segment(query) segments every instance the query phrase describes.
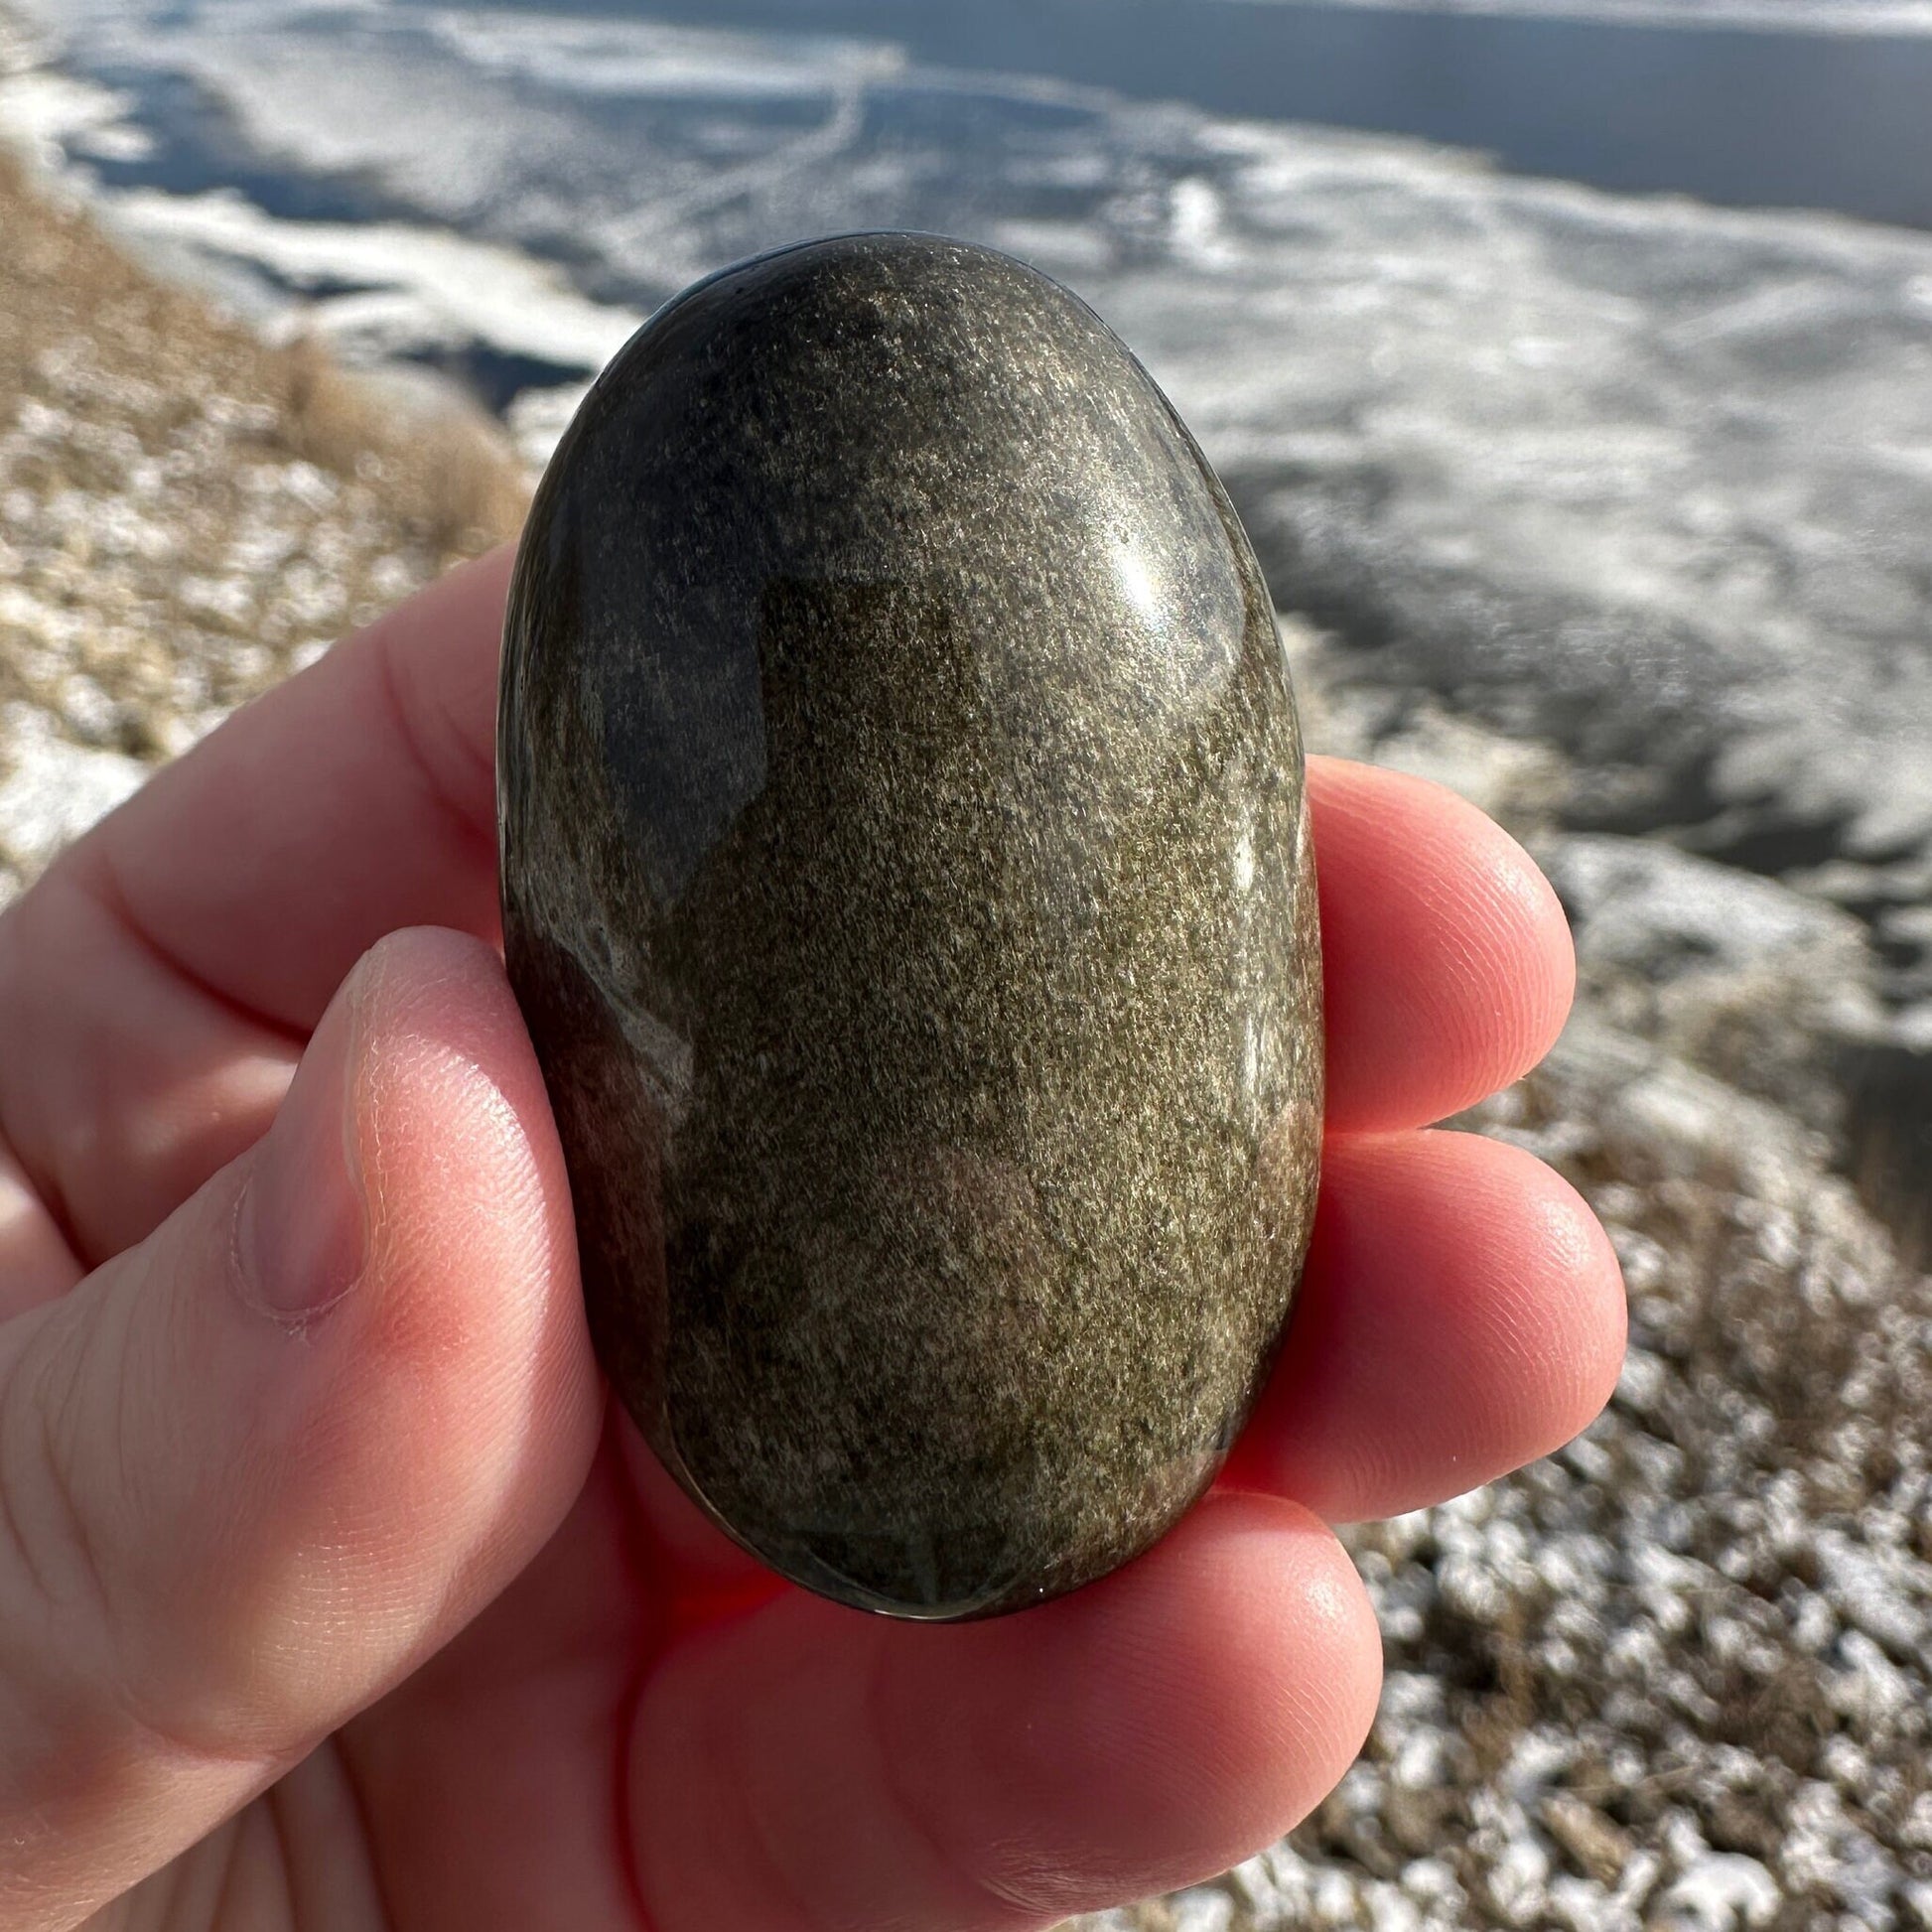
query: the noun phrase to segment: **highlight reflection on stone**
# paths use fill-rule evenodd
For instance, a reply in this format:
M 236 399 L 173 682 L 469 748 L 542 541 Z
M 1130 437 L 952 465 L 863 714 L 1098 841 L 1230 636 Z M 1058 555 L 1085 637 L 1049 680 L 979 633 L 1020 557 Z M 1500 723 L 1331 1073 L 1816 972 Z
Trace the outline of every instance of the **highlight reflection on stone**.
M 1296 713 L 1266 587 L 1224 493 L 1170 405 L 1117 339 L 1076 298 L 1006 256 L 933 237 L 876 233 L 786 249 L 709 279 L 661 310 L 604 373 L 549 468 L 519 553 L 507 623 L 498 739 L 506 959 L 544 1067 L 570 1168 L 593 1336 L 617 1389 L 666 1466 L 733 1536 L 798 1583 L 864 1608 L 936 1619 L 1011 1610 L 1088 1582 L 1147 1548 L 1209 1482 L 1271 1364 L 1300 1273 L 1315 1191 L 1322 1101 L 1318 940 Z

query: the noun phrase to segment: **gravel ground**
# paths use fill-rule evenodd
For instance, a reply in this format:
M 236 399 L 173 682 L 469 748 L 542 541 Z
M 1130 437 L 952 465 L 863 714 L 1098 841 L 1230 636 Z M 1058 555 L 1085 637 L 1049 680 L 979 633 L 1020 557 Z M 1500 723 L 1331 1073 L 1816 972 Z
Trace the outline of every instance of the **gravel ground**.
M 1381 1614 L 1390 1675 L 1373 1739 L 1340 1790 L 1290 1838 L 1214 1884 L 1089 1921 L 1089 1932 L 1239 1932 L 1261 1927 L 1635 1929 L 1932 1927 L 1932 1778 L 1926 1768 L 1932 1543 L 1927 1438 L 1932 1293 L 1848 1178 L 1846 1107 L 1832 1056 L 1882 1030 L 1867 928 L 1820 897 L 1645 840 L 1552 829 L 1573 777 L 1554 749 L 1497 735 L 1413 693 L 1395 707 L 1340 676 L 1334 645 L 1292 631 L 1314 744 L 1445 777 L 1531 841 L 1558 884 L 1578 929 L 1584 988 L 1577 1017 L 1544 1068 L 1459 1123 L 1530 1146 L 1583 1186 L 1614 1234 L 1632 1295 L 1632 1352 L 1613 1405 L 1570 1449 L 1459 1501 L 1347 1535 Z M 268 349 L 129 265 L 83 218 L 41 202 L 0 163 L 0 901 L 18 891 L 63 843 L 234 707 L 319 652 L 331 637 L 516 524 L 524 482 L 486 431 L 345 382 L 316 355 Z

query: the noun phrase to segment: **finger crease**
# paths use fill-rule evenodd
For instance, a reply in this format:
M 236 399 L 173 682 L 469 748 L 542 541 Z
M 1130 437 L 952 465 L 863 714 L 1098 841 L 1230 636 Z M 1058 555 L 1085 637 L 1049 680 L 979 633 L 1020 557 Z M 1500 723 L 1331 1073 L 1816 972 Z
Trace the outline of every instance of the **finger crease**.
M 413 707 L 404 694 L 398 672 L 394 648 L 385 632 L 373 639 L 378 692 L 405 753 L 433 806 L 455 830 L 461 842 L 472 847 L 487 844 L 494 857 L 494 823 L 485 830 L 462 804 L 442 776 L 437 762 L 431 759 Z M 489 763 L 489 783 L 493 786 L 493 758 Z
M 37 1404 L 40 1423 L 42 1459 L 49 1493 L 61 1520 L 60 1524 L 84 1576 L 88 1598 L 111 1642 L 114 1633 L 111 1595 L 91 1531 L 70 1480 L 58 1439 L 56 1402 L 46 1398 Z
M 352 1754 L 346 1746 L 345 1731 L 321 1746 L 325 1750 L 333 1750 L 352 1809 L 365 1853 L 366 1867 L 377 1910 L 379 1932 L 383 1932 L 396 1924 L 371 1807 Z M 282 1821 L 277 1817 L 277 1832 L 286 1844 Z
M 1033 1915 L 1052 1908 L 1009 1889 L 973 1868 L 941 1843 L 940 1837 L 909 1797 L 897 1767 L 897 1758 L 887 1737 L 883 1713 L 883 1651 L 875 1648 L 865 1676 L 863 1728 L 872 1745 L 880 1789 L 910 1843 L 924 1853 L 935 1869 L 963 1887 L 972 1905 L 992 1905 L 1002 1918 L 1017 1912 Z
M 219 1883 L 207 1923 L 217 1932 L 224 1932 L 229 1923 L 227 1914 L 241 1856 L 241 1844 L 245 1828 L 245 1812 L 241 1817 L 231 1820 L 220 1830 L 222 1867 Z
M 76 1273 L 84 1274 L 90 1266 L 91 1250 L 82 1238 L 78 1218 L 69 1202 L 57 1169 L 45 1162 L 30 1159 L 26 1151 L 9 1137 L 4 1117 L 7 1092 L 5 1080 L 0 1078 L 0 1143 L 11 1155 L 38 1207 L 46 1217 L 72 1260 Z
M 16 1376 L 10 1376 L 0 1391 L 0 1529 L 36 1599 L 45 1607 L 51 1607 L 52 1600 L 15 1507 L 15 1481 L 10 1472 L 19 1466 L 17 1457 L 3 1451 L 11 1432 L 4 1426 L 14 1399 Z
M 268 1033 L 300 1049 L 308 1035 L 263 1010 L 252 1007 L 205 977 L 158 938 L 138 916 L 123 888 L 110 849 L 102 847 L 91 870 L 78 872 L 75 883 L 92 897 L 122 933 L 154 963 L 220 1010 L 227 1017 Z

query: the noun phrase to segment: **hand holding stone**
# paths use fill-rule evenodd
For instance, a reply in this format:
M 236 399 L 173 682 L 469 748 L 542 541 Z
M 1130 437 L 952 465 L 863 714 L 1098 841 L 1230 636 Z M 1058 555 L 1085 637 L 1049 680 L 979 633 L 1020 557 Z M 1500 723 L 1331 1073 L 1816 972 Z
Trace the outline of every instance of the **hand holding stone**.
M 454 576 L 233 719 L 86 839 L 0 919 L 0 1921 L 16 1932 L 66 1928 L 130 1893 L 100 1924 L 408 1932 L 803 1932 L 828 1925 L 1002 1932 L 1203 1876 L 1264 1845 L 1320 1799 L 1359 1745 L 1377 1693 L 1375 1624 L 1328 1522 L 1408 1509 L 1463 1489 L 1566 1441 L 1607 1396 L 1621 1348 L 1620 1287 L 1607 1243 L 1572 1190 L 1524 1154 L 1468 1135 L 1415 1132 L 1518 1074 L 1555 1036 L 1571 993 L 1569 941 L 1553 895 L 1510 840 L 1440 786 L 1313 759 L 1308 766 L 1326 981 L 1327 1092 L 1321 1198 L 1291 1339 L 1219 1483 L 1147 1557 L 1021 1617 L 935 1629 L 869 1617 L 783 1585 L 706 1522 L 600 1389 L 583 1312 L 564 1165 L 535 1059 L 498 957 L 492 738 L 506 556 Z

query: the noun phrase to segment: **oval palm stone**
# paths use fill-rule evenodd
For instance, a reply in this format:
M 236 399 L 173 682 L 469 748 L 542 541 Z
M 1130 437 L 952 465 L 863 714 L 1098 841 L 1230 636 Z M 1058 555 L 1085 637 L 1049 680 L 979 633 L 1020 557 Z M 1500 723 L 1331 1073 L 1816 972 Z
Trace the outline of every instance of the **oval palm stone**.
M 1096 1578 L 1150 1546 L 1212 1479 L 1274 1357 L 1301 1270 L 1316 1184 L 1322 1078 L 1316 908 L 1295 704 L 1266 586 L 1222 487 L 1160 389 L 1095 314 L 1057 285 L 1004 255 L 932 236 L 870 233 L 790 248 L 712 277 L 663 308 L 604 371 L 547 471 L 519 551 L 507 621 L 498 734 L 506 962 L 545 1071 L 569 1167 L 595 1346 L 629 1412 L 675 1478 L 730 1534 L 795 1582 L 856 1606 L 927 1619 L 977 1616 L 1033 1603 Z

